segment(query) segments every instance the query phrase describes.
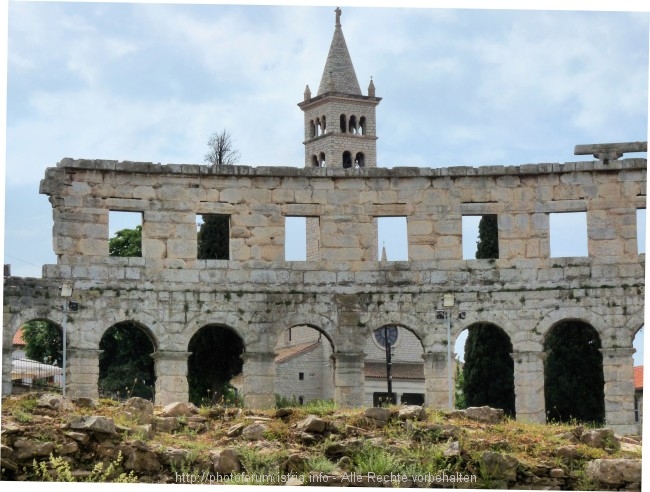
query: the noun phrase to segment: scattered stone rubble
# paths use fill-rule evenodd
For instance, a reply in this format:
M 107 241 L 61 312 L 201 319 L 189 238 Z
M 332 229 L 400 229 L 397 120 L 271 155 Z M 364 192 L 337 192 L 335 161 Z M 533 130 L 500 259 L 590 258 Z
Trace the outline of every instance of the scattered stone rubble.
M 192 404 L 176 402 L 161 408 L 139 398 L 131 398 L 122 404 L 112 418 L 88 413 L 98 408 L 97 402 L 75 402 L 51 395 L 42 395 L 36 408 L 50 410 L 52 414 L 35 413 L 34 422 L 22 425 L 3 414 L 1 459 L 3 480 L 31 480 L 29 472 L 34 462 L 47 461 L 51 455 L 64 457 L 75 477 L 83 478 L 89 475 L 89 469 L 95 462 L 115 460 L 121 452 L 123 468 L 134 472 L 143 482 L 173 483 L 179 472 L 191 462 L 193 468 L 221 477 L 245 472 L 241 448 L 248 446 L 260 453 L 269 453 L 283 448 L 269 433 L 275 422 L 287 422 L 294 413 L 292 409 L 280 409 L 272 417 L 252 414 L 246 410 L 216 407 L 201 412 Z M 401 426 L 412 443 L 423 442 L 446 443 L 444 459 L 464 461 L 466 472 L 479 476 L 481 487 L 560 490 L 572 489 L 578 479 L 586 479 L 598 490 L 640 490 L 641 472 L 640 443 L 636 438 L 616 436 L 610 429 L 586 429 L 580 426 L 556 436 L 559 444 L 553 462 L 525 463 L 507 451 L 509 443 L 472 441 L 473 450 L 480 450 L 471 460 L 466 449 L 475 427 L 486 428 L 504 423 L 503 411 L 487 407 L 473 408 L 447 414 L 450 423 L 427 422 L 427 412 L 419 405 L 387 408 L 368 408 L 356 418 L 358 425 L 351 425 L 335 414 L 325 416 L 309 415 L 288 426 L 290 434 L 283 444 L 298 442 L 278 468 L 291 479 L 291 485 L 350 486 L 377 486 L 371 475 L 356 475 L 353 458 L 368 444 L 392 449 L 383 437 L 373 436 L 373 430 L 389 425 Z M 165 446 L 146 441 L 157 434 L 191 431 L 199 434 L 218 428 L 224 429 L 211 450 L 203 457 L 179 446 Z M 582 460 L 585 446 L 602 449 L 606 454 L 627 449 L 640 458 L 593 459 L 585 462 L 580 477 L 570 465 Z M 324 456 L 336 465 L 335 471 L 326 474 L 309 469 L 306 446 L 322 442 Z M 429 486 L 412 477 L 399 483 L 400 488 Z

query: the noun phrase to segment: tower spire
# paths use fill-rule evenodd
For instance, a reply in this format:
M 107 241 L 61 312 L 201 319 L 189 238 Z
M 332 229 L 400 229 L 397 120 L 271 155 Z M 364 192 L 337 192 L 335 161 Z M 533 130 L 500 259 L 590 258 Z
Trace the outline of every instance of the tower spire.
M 341 9 L 337 7 L 335 11 L 336 15 L 336 20 L 335 29 L 328 55 L 323 72 L 317 95 L 320 95 L 331 91 L 330 87 L 335 87 L 337 92 L 354 95 L 362 95 L 356 74 L 354 68 L 346 43 L 340 23 Z

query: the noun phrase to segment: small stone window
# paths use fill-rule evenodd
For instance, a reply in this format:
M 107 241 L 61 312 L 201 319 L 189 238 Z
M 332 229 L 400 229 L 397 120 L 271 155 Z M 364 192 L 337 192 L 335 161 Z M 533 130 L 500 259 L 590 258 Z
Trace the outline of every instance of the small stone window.
M 290 216 L 285 218 L 285 261 L 306 261 L 307 257 L 307 221 L 306 217 L 300 217 Z
M 302 381 L 303 379 L 304 381 L 304 374 L 303 372 L 299 372 L 298 377 L 298 379 Z
M 549 213 L 550 243 L 550 257 L 588 257 L 588 251 L 587 218 L 586 212 L 566 212 L 562 213 Z
M 385 261 L 408 261 L 408 243 L 407 220 L 406 216 L 397 216 L 395 217 L 376 217 L 377 243 L 377 259 L 383 262 L 385 254 Z
M 639 208 L 636 215 L 637 221 L 636 220 L 637 228 L 636 226 L 637 234 L 637 250 L 638 254 L 645 254 L 646 225 L 646 208 Z
M 142 212 L 120 211 L 109 211 L 109 256 L 134 257 L 142 257 L 142 230 L 143 216 Z
M 320 167 L 320 164 L 317 156 L 315 155 L 313 155 L 312 158 L 312 166 L 315 167 Z
M 340 129 L 342 133 L 346 133 L 347 131 L 347 118 L 345 114 L 341 114 L 340 117 Z
M 197 216 L 197 259 L 206 260 L 226 260 L 230 259 L 229 247 L 230 231 L 230 216 L 222 214 L 203 214 Z
M 482 216 L 462 216 L 462 243 L 463 259 L 499 259 L 498 231 L 498 222 L 497 215 L 491 214 L 487 214 Z
M 319 156 L 319 161 L 320 167 L 326 167 L 326 160 L 325 153 L 323 152 L 321 152 Z
M 308 138 L 314 138 L 316 134 L 316 130 L 314 120 L 311 120 L 309 123 L 309 127 Z
M 354 166 L 360 168 L 366 167 L 365 166 L 365 158 L 364 153 L 360 152 L 356 154 L 355 159 Z
M 345 168 L 351 168 L 352 166 L 352 157 L 350 152 L 346 150 L 343 154 L 342 159 L 342 167 Z
M 364 116 L 362 116 L 359 121 L 359 129 L 358 134 L 362 135 L 366 135 L 366 117 Z
M 357 126 L 357 121 L 356 116 L 352 115 L 350 118 L 349 125 L 349 133 L 352 134 L 356 134 Z

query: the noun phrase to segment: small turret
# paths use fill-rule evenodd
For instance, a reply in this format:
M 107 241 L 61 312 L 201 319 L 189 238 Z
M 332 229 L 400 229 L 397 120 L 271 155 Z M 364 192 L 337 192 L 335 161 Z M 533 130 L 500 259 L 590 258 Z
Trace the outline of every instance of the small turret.
M 304 101 L 307 101 L 311 99 L 311 91 L 308 84 L 306 87 L 304 93 Z
M 368 97 L 375 97 L 375 86 L 372 77 L 372 75 L 370 81 L 368 88 Z

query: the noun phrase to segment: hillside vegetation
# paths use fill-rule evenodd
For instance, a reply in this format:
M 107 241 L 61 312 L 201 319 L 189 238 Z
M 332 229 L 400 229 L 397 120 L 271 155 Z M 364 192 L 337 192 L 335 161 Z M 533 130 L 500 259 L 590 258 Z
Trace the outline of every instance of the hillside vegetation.
M 68 399 L 49 394 L 5 397 L 2 403 L 2 479 L 36 481 L 104 481 L 150 483 L 239 483 L 265 485 L 371 486 L 583 490 L 621 489 L 640 490 L 641 470 L 641 446 L 637 439 L 617 436 L 610 430 L 558 424 L 527 424 L 503 417 L 503 411 L 482 407 L 447 413 L 415 406 L 359 409 L 338 409 L 330 402 L 317 402 L 301 407 L 257 411 L 217 406 L 198 408 L 182 401 L 162 408 L 136 397 L 121 403 L 112 400 Z

